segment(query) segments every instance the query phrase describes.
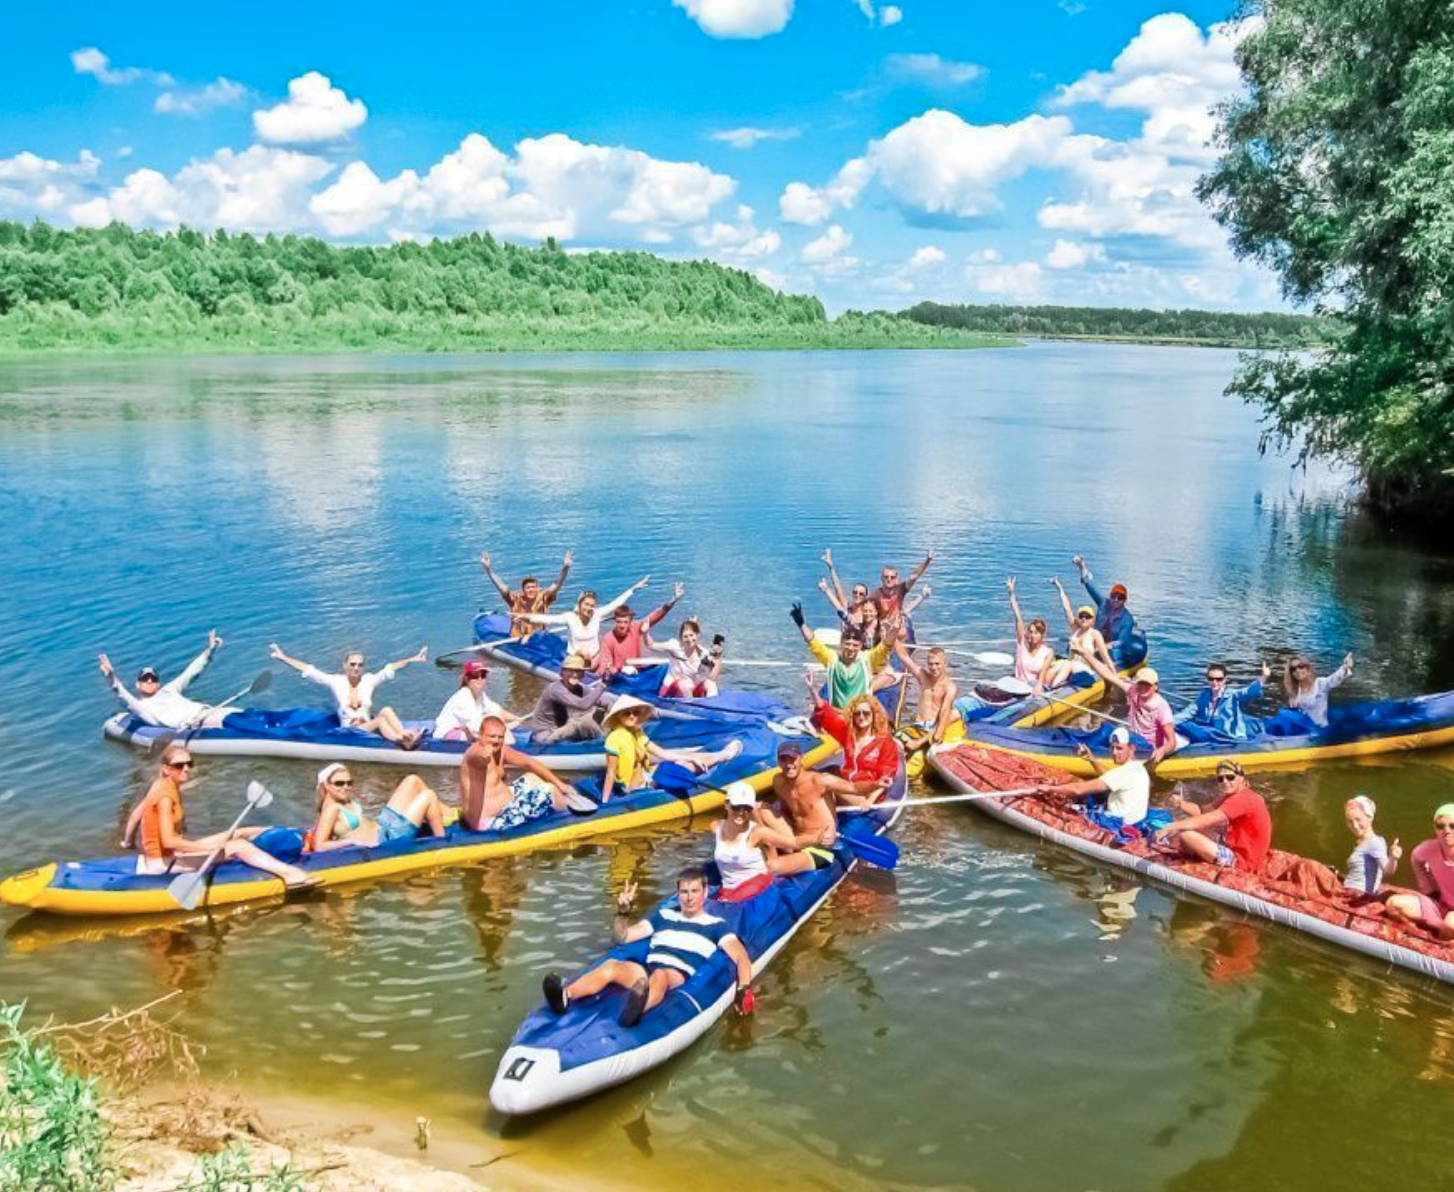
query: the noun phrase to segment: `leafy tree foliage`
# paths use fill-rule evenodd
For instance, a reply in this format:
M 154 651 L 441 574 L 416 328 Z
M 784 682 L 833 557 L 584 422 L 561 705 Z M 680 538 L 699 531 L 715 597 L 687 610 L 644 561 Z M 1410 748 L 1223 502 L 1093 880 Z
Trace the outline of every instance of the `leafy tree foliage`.
M 267 348 L 564 349 L 762 347 L 978 346 L 984 339 L 917 326 L 888 315 L 851 315 L 829 321 L 818 298 L 778 293 L 748 274 L 704 261 L 672 262 L 641 252 L 567 254 L 552 241 L 533 249 L 497 241 L 487 234 L 385 247 L 336 247 L 308 237 L 137 231 L 118 224 L 101 230 L 58 230 L 43 224 L 0 223 L 0 347 L 138 349 L 205 347 Z
M 1436 516 L 1454 509 L 1454 7 L 1445 0 L 1264 0 L 1253 9 L 1265 22 L 1237 51 L 1248 94 L 1223 110 L 1218 134 L 1222 157 L 1200 186 L 1201 196 L 1230 231 L 1236 251 L 1277 269 L 1288 297 L 1338 313 L 1348 330 L 1329 350 L 1312 356 L 1251 359 L 1244 363 L 1231 389 L 1266 412 L 1265 444 L 1351 460 L 1361 467 L 1375 506 Z
M 1315 346 L 1329 341 L 1336 331 L 1332 321 L 1282 313 L 1237 314 L 1194 310 L 1162 311 L 1143 309 L 1044 306 L 946 305 L 925 301 L 903 312 L 904 316 L 920 323 L 997 334 L 1053 338 L 1088 338 L 1266 348 Z

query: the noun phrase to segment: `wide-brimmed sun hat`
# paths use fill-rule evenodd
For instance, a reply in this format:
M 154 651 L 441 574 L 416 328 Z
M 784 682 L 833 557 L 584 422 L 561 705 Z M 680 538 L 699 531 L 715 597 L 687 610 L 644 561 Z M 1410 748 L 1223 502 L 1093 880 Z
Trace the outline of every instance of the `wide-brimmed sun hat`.
M 604 723 L 608 728 L 613 727 L 618 719 L 625 713 L 632 710 L 638 710 L 643 712 L 643 720 L 649 719 L 657 715 L 657 709 L 649 703 L 634 696 L 624 695 L 614 703 L 604 719 Z

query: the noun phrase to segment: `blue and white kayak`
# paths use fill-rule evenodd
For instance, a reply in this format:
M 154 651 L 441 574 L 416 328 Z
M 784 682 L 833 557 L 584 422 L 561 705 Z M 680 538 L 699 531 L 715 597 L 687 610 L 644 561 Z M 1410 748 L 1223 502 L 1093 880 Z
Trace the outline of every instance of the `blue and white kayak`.
M 543 1006 L 527 1017 L 502 1058 L 489 1094 L 492 1105 L 502 1113 L 522 1116 L 585 1097 L 640 1076 L 690 1047 L 724 1015 L 734 1000 L 736 977 L 734 963 L 720 950 L 631 1029 L 617 1022 L 627 992 L 616 987 L 572 1005 L 559 1017 Z M 857 860 L 846 844 L 838 843 L 831 867 L 776 880 L 761 893 L 739 904 L 708 900 L 708 910 L 726 919 L 752 959 L 754 977 L 760 974 L 808 918 L 821 906 L 853 868 Z M 840 819 L 840 835 L 861 837 L 888 833 L 901 813 L 907 785 L 902 768 L 884 803 L 874 813 L 845 815 Z M 649 944 L 643 941 L 611 949 L 609 957 L 643 961 Z

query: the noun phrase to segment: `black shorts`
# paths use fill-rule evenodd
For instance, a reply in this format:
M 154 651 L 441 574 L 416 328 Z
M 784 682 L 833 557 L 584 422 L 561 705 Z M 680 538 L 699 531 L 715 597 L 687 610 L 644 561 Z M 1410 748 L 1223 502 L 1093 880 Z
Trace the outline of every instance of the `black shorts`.
M 835 858 L 832 850 L 819 847 L 809 847 L 803 851 L 812 859 L 814 870 L 821 870 L 829 868 L 833 865 Z

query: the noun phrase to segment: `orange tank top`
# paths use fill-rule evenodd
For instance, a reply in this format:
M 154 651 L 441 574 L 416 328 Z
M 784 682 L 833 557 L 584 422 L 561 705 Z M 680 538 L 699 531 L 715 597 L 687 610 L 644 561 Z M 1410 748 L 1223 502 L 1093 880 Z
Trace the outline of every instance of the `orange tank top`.
M 164 860 L 168 855 L 163 845 L 161 827 L 163 798 L 169 798 L 171 803 L 171 826 L 174 832 L 179 832 L 183 821 L 183 808 L 180 790 L 174 780 L 164 778 L 158 780 L 148 792 L 143 802 L 140 829 L 143 854 L 152 860 Z

